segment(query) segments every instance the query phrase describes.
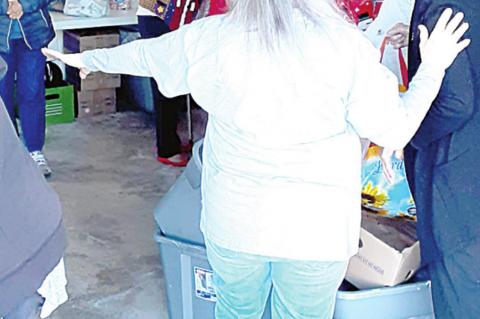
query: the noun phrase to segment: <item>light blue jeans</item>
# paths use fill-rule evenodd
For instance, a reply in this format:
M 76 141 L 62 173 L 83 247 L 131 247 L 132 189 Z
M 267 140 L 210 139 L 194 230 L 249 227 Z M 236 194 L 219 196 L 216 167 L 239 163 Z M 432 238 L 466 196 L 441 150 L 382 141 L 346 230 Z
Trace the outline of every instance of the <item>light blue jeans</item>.
M 271 292 L 272 319 L 332 319 L 334 310 L 336 293 L 346 273 L 348 262 L 310 262 L 266 257 L 235 252 L 220 247 L 207 240 L 207 256 L 213 271 L 213 282 L 217 296 L 215 315 L 217 319 L 261 319 L 268 297 Z

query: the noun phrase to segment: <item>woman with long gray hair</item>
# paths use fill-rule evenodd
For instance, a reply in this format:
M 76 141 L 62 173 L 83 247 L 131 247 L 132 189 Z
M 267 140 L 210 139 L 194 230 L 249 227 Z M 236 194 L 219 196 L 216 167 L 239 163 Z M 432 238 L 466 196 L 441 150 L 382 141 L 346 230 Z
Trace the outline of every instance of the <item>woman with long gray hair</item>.
M 360 137 L 367 138 L 381 146 L 400 150 L 414 134 L 438 92 L 446 69 L 470 41 L 461 39 L 468 26 L 460 13 L 452 18 L 452 10 L 446 10 L 431 33 L 424 27 L 414 34 L 421 37 L 422 64 L 407 93 L 400 99 L 396 77 L 379 63 L 379 54 L 355 27 L 348 21 L 333 0 L 230 0 L 228 13 L 202 19 L 158 39 L 142 40 L 114 48 L 89 51 L 80 54 L 66 55 L 49 50 L 43 52 L 79 69 L 82 76 L 97 71 L 153 77 L 165 96 L 176 96 L 189 93 L 210 115 L 204 144 L 202 182 L 202 230 L 206 240 L 208 259 L 214 271 L 214 283 L 218 297 L 216 318 L 260 318 L 272 287 L 272 317 L 277 318 L 332 318 L 336 292 L 344 276 L 349 258 L 357 252 L 360 227 Z

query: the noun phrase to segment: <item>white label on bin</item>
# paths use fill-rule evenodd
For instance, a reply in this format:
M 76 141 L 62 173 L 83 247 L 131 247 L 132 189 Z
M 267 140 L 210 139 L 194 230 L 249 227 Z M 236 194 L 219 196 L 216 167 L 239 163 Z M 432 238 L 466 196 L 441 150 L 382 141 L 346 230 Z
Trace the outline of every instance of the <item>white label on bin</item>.
M 216 302 L 217 299 L 213 284 L 213 279 L 212 272 L 208 270 L 196 267 L 194 267 L 195 287 L 195 292 L 197 297 L 207 301 Z

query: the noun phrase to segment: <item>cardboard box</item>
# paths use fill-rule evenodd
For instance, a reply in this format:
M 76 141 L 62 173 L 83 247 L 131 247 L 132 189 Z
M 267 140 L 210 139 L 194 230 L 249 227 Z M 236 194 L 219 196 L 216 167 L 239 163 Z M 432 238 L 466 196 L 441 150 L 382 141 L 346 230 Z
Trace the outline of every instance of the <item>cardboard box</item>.
M 67 66 L 66 69 L 66 78 L 67 82 L 73 84 L 78 91 L 88 91 L 106 89 L 110 89 L 120 87 L 121 83 L 121 76 L 118 74 L 108 74 L 100 72 L 95 72 L 91 73 L 84 79 L 80 78 L 78 69 Z
M 97 115 L 104 114 L 112 113 L 116 111 L 116 94 L 115 89 L 103 89 L 105 90 L 87 91 L 81 91 L 77 92 L 77 97 L 78 117 L 89 117 Z
M 110 48 L 119 45 L 120 41 L 118 32 L 116 30 L 103 28 L 97 28 L 93 29 L 86 29 L 71 31 L 64 31 L 64 50 L 70 52 L 77 53 L 82 52 L 86 50 L 90 50 L 100 48 Z
M 98 28 L 93 29 L 86 29 L 71 31 L 66 31 L 64 34 L 64 53 L 76 53 L 99 48 L 110 48 L 119 45 L 119 35 L 117 31 L 112 29 Z M 77 90 L 82 91 L 116 88 L 121 86 L 121 76 L 117 74 L 107 74 L 99 72 L 95 72 L 88 75 L 86 79 L 80 79 L 78 70 L 67 66 L 66 69 L 66 78 L 68 82 L 74 85 Z
M 420 247 L 416 237 L 416 227 L 415 222 L 407 219 L 383 217 L 369 212 L 362 212 L 362 227 L 360 237 L 360 246 L 358 254 L 352 257 L 350 261 L 346 276 L 346 280 L 355 286 L 360 289 L 366 289 L 397 285 L 410 279 L 413 275 L 420 265 Z

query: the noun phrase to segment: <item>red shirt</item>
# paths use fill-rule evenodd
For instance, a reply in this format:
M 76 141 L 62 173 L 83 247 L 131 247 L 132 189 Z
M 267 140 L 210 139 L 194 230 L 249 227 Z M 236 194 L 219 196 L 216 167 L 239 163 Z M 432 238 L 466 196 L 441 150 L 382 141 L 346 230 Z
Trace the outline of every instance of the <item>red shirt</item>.
M 227 11 L 227 7 L 226 0 L 211 0 L 210 3 L 210 5 L 208 15 L 216 15 L 225 13 Z

